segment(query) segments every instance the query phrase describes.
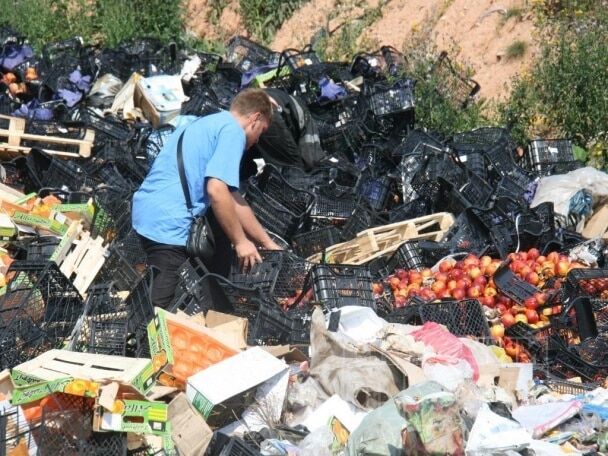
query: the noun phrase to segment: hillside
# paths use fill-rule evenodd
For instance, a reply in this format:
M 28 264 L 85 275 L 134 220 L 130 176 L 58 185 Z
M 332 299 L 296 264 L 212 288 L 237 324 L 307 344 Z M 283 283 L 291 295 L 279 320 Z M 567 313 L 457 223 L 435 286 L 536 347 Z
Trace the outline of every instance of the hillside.
M 410 47 L 433 49 L 437 51 L 448 50 L 450 55 L 471 68 L 474 79 L 481 84 L 481 96 L 488 99 L 505 99 L 509 92 L 509 82 L 515 75 L 524 71 L 533 63 L 538 48 L 534 41 L 535 30 L 531 18 L 524 8 L 524 0 L 386 0 L 381 3 L 377 0 L 360 1 L 346 0 L 310 0 L 285 21 L 270 44 L 273 49 L 302 48 L 322 29 L 333 31 L 332 40 L 340 49 L 373 50 L 382 45 L 391 45 L 399 49 Z M 239 2 L 232 0 L 219 8 L 216 0 L 189 0 L 186 26 L 196 35 L 209 40 L 224 40 L 235 34 L 244 33 L 243 20 L 239 13 Z M 345 25 L 364 24 L 360 27 L 350 27 L 356 32 L 346 36 L 348 42 L 338 43 L 334 39 Z

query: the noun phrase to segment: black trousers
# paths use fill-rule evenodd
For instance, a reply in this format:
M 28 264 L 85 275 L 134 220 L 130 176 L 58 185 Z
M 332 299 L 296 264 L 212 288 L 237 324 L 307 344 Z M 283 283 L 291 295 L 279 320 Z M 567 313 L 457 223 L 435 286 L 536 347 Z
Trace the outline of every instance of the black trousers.
M 174 245 L 162 244 L 146 238 L 140 235 L 142 246 L 146 254 L 148 266 L 154 266 L 158 271 L 154 278 L 152 289 L 152 305 L 165 309 L 173 302 L 177 286 L 179 282 L 179 268 L 188 258 L 185 247 Z M 211 272 L 227 277 L 230 271 L 232 252 L 231 244 L 218 223 L 211 210 L 208 210 L 207 217 L 214 236 L 216 247 L 213 259 L 204 266 Z

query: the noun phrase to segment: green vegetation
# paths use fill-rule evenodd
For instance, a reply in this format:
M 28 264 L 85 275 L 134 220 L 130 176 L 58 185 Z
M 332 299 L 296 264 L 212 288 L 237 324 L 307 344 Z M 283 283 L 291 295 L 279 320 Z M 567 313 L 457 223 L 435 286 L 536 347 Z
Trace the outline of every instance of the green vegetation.
M 127 39 L 143 36 L 152 36 L 167 41 L 180 37 L 183 32 L 183 0 L 0 0 L 0 23 L 9 24 L 26 36 L 35 47 L 39 49 L 46 43 L 65 39 L 80 35 L 88 43 L 93 44 L 102 43 L 108 46 L 113 46 Z
M 590 152 L 590 163 L 599 168 L 606 168 L 608 155 L 607 133 L 608 129 L 608 100 L 604 83 L 608 70 L 608 15 L 602 2 L 595 2 L 597 9 L 591 9 L 588 2 L 570 2 L 571 9 L 557 9 L 556 2 L 552 1 L 549 10 L 546 4 L 539 13 L 542 18 L 551 14 L 555 19 L 542 25 L 541 54 L 532 70 L 515 81 L 510 99 L 500 106 L 501 120 L 511 126 L 515 136 L 520 143 L 535 137 L 568 137 L 574 139 L 577 144 Z M 590 8 L 582 10 L 585 5 Z
M 507 9 L 505 14 L 503 18 L 503 23 L 505 23 L 511 19 L 514 18 L 517 20 L 521 20 L 523 16 L 524 12 L 523 8 L 516 7 L 512 7 Z
M 517 40 L 510 44 L 507 48 L 505 52 L 505 56 L 507 60 L 513 60 L 518 59 L 524 56 L 528 48 L 528 44 L 524 41 L 520 40 Z
M 240 12 L 247 30 L 254 38 L 265 44 L 269 44 L 277 31 L 281 26 L 304 2 L 304 0 L 239 0 Z

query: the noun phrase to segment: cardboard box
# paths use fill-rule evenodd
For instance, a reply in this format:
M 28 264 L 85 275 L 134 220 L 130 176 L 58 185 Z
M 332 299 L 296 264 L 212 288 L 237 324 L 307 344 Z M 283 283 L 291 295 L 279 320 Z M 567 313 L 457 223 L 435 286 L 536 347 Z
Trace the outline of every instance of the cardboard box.
M 99 432 L 104 431 L 125 432 L 129 432 L 141 434 L 166 435 L 171 433 L 171 426 L 168 419 L 168 405 L 163 402 L 158 402 L 135 399 L 128 399 L 129 395 L 124 395 L 114 400 L 111 411 L 98 403 L 95 407 L 93 421 L 93 430 Z
M 151 361 L 147 359 L 139 359 L 116 356 L 73 352 L 65 350 L 50 350 L 37 357 L 13 368 L 11 372 L 11 379 L 15 387 L 12 394 L 12 400 L 14 404 L 21 404 L 43 398 L 55 392 L 60 392 L 88 397 L 96 397 L 100 394 L 100 386 L 113 382 L 120 384 L 125 389 L 144 395 L 154 385 L 154 373 Z
M 592 239 L 598 237 L 602 237 L 608 229 L 608 205 L 604 205 L 598 210 L 594 213 L 585 226 L 582 232 L 583 236 L 589 239 Z
M 178 76 L 163 76 L 165 75 L 139 79 L 135 86 L 133 97 L 134 106 L 140 108 L 146 118 L 156 128 L 168 123 L 180 114 L 182 102 L 186 100 L 182 87 L 181 82 Z
M 186 389 L 186 394 L 190 403 L 207 419 L 213 414 L 220 415 L 222 411 L 221 404 L 231 399 L 237 399 L 244 394 L 264 383 L 288 368 L 284 361 L 278 359 L 259 347 L 253 347 L 214 365 L 188 378 Z M 240 405 L 246 405 L 244 400 L 239 400 Z
M 216 334 L 207 328 L 196 323 L 185 317 L 168 312 L 159 308 L 155 308 L 155 318 L 148 324 L 148 336 L 152 361 L 155 371 L 159 372 L 158 381 L 164 385 L 183 387 L 188 377 L 239 352 L 239 348 L 229 346 L 216 338 Z
M 196 456 L 204 454 L 213 436 L 213 432 L 204 420 L 188 401 L 185 393 L 180 393 L 169 403 L 169 419 L 172 431 L 171 435 L 179 454 L 183 456 Z

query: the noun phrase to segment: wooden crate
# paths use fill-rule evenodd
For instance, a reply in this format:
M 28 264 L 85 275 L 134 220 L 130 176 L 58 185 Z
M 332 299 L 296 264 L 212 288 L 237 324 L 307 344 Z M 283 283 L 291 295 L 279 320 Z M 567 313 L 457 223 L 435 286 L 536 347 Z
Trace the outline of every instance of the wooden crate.
M 362 265 L 376 258 L 393 253 L 402 243 L 408 240 L 425 240 L 440 241 L 455 221 L 451 213 L 438 213 L 430 215 L 365 230 L 357 234 L 356 238 L 343 243 L 337 244 L 326 249 L 325 254 L 327 263 Z M 321 262 L 324 253 L 319 253 L 308 258 L 309 261 L 317 263 Z
M 61 138 L 63 137 L 29 134 L 25 132 L 25 119 L 14 117 L 0 115 L 0 119 L 8 121 L 8 129 L 0 129 L 0 153 L 6 157 L 10 158 L 17 155 L 28 154 L 32 147 L 23 145 L 24 141 L 32 142 L 40 145 L 40 149 L 51 155 L 68 158 L 83 157 L 90 157 L 95 137 L 95 131 L 88 129 L 83 139 Z M 48 148 L 48 144 L 53 144 L 53 149 Z

